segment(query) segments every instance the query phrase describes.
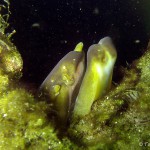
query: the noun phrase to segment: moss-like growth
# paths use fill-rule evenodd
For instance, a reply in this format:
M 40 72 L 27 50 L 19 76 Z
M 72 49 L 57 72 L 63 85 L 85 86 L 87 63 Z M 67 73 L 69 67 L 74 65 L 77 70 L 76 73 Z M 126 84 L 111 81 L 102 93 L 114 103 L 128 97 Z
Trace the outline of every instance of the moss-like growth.
M 57 136 L 57 132 L 54 129 L 54 124 L 48 120 L 48 118 L 46 112 L 48 108 L 48 105 L 44 102 L 39 102 L 37 103 L 32 95 L 23 89 L 14 89 L 4 93 L 0 99 L 0 134 L 0 149 L 7 149 L 8 147 L 13 150 L 20 149 L 39 149 L 43 150 L 54 149 L 65 149 L 63 142 L 68 142 L 69 143 L 71 142 L 67 139 L 62 139 L 64 140 L 60 141 Z M 69 145 L 66 149 L 70 149 Z
M 0 32 L 4 34 L 5 30 L 9 25 L 8 21 L 10 12 L 9 10 L 9 6 L 10 6 L 9 0 L 2 0 L 0 3 Z M 3 13 L 5 9 L 6 11 L 7 9 L 7 13 Z

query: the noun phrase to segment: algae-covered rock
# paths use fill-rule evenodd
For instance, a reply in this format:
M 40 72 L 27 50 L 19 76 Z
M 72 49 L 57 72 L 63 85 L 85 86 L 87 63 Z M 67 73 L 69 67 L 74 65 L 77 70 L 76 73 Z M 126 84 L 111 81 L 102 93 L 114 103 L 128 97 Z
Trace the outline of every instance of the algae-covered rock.
M 20 149 L 24 150 L 25 149 L 45 150 L 52 149 L 64 149 L 68 150 L 72 147 L 76 147 L 70 141 L 70 140 L 64 137 L 61 141 L 57 135 L 57 130 L 55 130 L 54 122 L 51 120 L 49 120 L 48 113 L 51 107 L 45 102 L 37 101 L 32 94 L 27 91 L 28 90 L 20 87 L 21 84 L 17 82 L 21 76 L 20 76 L 23 65 L 21 56 L 16 48 L 4 34 L 0 34 L 1 56 L 1 60 L 0 69 L 0 149 L 6 150 L 8 148 L 12 150 Z M 7 43 L 11 43 L 10 45 Z
M 83 118 L 74 118 L 69 130 L 70 137 L 75 140 L 82 145 L 90 149 L 148 149 L 150 146 L 150 140 L 149 135 L 150 128 L 149 123 L 150 113 L 149 109 L 150 105 L 150 46 L 145 53 L 140 59 L 135 61 L 129 70 L 125 68 L 125 72 L 123 80 L 103 98 L 95 102 L 92 107 L 91 113 Z
M 69 139 L 65 137 L 60 140 L 57 135 L 57 130 L 55 129 L 54 122 L 49 120 L 48 115 L 49 109 L 50 109 L 49 105 L 45 102 L 40 102 L 34 98 L 33 94 L 29 93 L 27 89 L 22 88 L 22 85 L 18 82 L 22 74 L 23 62 L 20 54 L 17 49 L 10 40 L 10 36 L 6 36 L 5 33 L 6 25 L 7 23 L 0 13 L 0 150 L 22 150 L 26 149 L 33 150 L 39 150 L 57 149 L 55 150 L 61 149 L 68 150 L 72 147 L 77 147 L 71 143 Z

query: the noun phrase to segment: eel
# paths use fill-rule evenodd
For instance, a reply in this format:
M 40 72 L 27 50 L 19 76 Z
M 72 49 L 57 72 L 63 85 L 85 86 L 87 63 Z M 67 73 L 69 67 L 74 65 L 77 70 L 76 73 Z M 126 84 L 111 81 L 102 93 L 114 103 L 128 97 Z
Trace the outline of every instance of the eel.
M 117 53 L 115 48 L 110 37 L 106 37 L 102 39 L 101 39 L 98 44 L 95 44 L 89 47 L 87 54 L 87 66 L 85 74 L 80 88 L 79 93 L 76 99 L 76 101 L 73 112 L 73 115 L 76 116 L 82 117 L 88 114 L 89 114 L 92 105 L 94 101 L 99 99 L 110 89 L 112 78 L 113 70 L 115 62 L 117 57 Z
M 79 90 L 80 85 L 85 71 L 85 58 L 83 50 L 82 52 L 83 47 L 83 43 L 81 42 L 77 44 L 74 50 L 75 51 L 71 51 L 63 57 L 49 74 L 41 85 L 40 87 L 40 91 L 42 91 L 42 94 L 48 97 L 48 98 L 53 105 L 53 109 L 54 109 L 60 121 L 65 123 L 69 115 L 71 110 L 73 109 L 73 105 L 74 103 Z

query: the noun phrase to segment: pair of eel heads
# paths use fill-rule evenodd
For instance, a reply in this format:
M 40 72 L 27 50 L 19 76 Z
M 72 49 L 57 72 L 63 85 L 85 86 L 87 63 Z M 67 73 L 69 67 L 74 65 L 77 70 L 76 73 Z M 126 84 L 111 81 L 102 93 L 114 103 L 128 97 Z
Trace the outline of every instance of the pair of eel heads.
M 53 105 L 54 109 L 57 114 L 59 119 L 65 123 L 69 116 L 70 118 L 70 114 L 76 116 L 82 117 L 88 114 L 94 101 L 102 97 L 110 88 L 111 84 L 114 65 L 117 57 L 116 49 L 114 47 L 112 41 L 110 37 L 106 37 L 101 39 L 98 44 L 95 44 L 89 47 L 87 54 L 87 64 L 85 70 L 85 56 L 83 50 L 82 52 L 83 47 L 83 43 L 81 42 L 76 46 L 74 50 L 65 55 L 58 63 L 46 78 L 40 87 L 40 89 L 44 95 L 48 96 L 49 100 Z

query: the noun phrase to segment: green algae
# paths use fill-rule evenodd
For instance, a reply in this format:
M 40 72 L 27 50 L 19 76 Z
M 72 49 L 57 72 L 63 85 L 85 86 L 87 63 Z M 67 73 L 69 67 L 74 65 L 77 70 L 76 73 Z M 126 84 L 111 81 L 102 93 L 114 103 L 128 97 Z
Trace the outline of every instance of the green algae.
M 9 25 L 8 21 L 10 13 L 9 7 L 10 5 L 9 0 L 3 0 L 3 4 L 1 1 L 0 6 L 0 31 L 1 33 L 5 33 L 5 30 Z M 7 9 L 7 13 L 3 13 L 5 9 L 6 11 Z

